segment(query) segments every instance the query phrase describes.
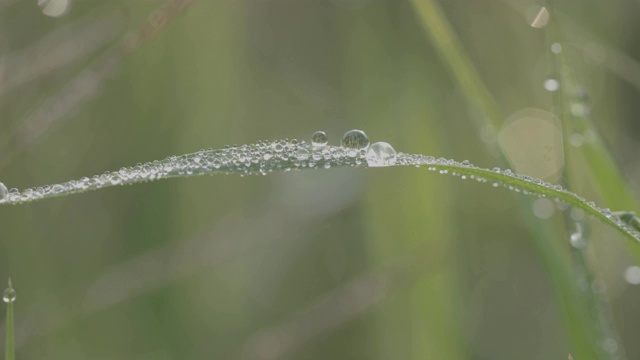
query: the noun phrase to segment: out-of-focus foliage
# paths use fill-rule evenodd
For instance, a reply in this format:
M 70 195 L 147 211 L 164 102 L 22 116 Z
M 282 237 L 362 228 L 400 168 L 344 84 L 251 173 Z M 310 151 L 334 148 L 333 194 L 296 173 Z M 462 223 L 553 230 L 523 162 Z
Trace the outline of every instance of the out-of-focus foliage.
M 439 5 L 503 117 L 496 132 L 478 126 L 484 113 L 469 99 L 434 46 L 412 4 L 406 0 L 240 1 L 178 0 L 40 1 L 2 0 L 0 12 L 0 180 L 9 187 L 28 187 L 53 183 L 198 149 L 287 137 L 306 138 L 321 128 L 334 145 L 349 128 L 364 129 L 373 141 L 384 140 L 403 151 L 464 160 L 489 168 L 500 165 L 499 147 L 518 172 L 560 183 L 564 165 L 572 173 L 571 190 L 607 207 L 632 206 L 640 183 L 638 103 L 640 70 L 640 2 L 557 2 L 551 12 L 573 80 L 590 100 L 563 99 L 564 105 L 589 112 L 589 131 L 576 127 L 566 148 L 550 88 L 562 77 L 553 72 L 549 29 L 531 27 L 541 4 L 518 1 L 439 1 Z M 566 359 L 572 343 L 553 288 L 555 274 L 543 262 L 526 222 L 542 218 L 556 233 L 551 240 L 567 254 L 571 245 L 562 222 L 564 213 L 552 203 L 537 200 L 525 212 L 512 192 L 410 168 L 297 172 L 258 177 L 201 177 L 117 188 L 22 206 L 0 208 L 0 276 L 11 276 L 19 297 L 15 304 L 16 352 L 21 359 L 94 358 L 142 359 Z M 588 260 L 606 293 L 612 325 L 619 337 L 600 346 L 623 348 L 628 359 L 639 358 L 640 288 L 634 285 L 634 261 L 619 234 L 589 219 Z M 629 184 L 601 186 L 609 168 L 618 169 Z M 593 153 L 580 151 L 598 136 L 604 145 Z M 560 253 L 556 259 L 566 268 L 571 260 Z M 592 169 L 592 163 L 607 164 L 605 170 Z

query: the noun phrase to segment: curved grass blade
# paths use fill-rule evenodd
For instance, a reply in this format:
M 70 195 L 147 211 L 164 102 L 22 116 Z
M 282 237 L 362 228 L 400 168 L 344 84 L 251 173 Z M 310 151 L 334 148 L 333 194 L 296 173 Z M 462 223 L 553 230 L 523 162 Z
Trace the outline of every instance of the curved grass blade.
M 399 153 L 391 158 L 388 153 L 380 153 L 377 144 L 372 145 L 367 154 L 367 147 L 353 148 L 337 146 L 314 147 L 304 141 L 294 140 L 264 141 L 251 145 L 204 150 L 179 156 L 170 156 L 161 161 L 154 161 L 94 176 L 66 182 L 23 190 L 12 189 L 0 200 L 0 204 L 13 204 L 26 203 L 49 198 L 70 195 L 114 186 L 131 184 L 169 178 L 219 174 L 254 175 L 308 169 L 327 169 L 335 167 L 351 167 L 426 166 L 430 169 L 445 174 L 449 173 L 481 182 L 505 187 L 515 191 L 537 196 L 552 198 L 580 209 L 616 229 L 640 246 L 640 234 L 608 209 L 603 209 L 559 185 L 554 185 L 532 177 L 516 174 L 508 170 L 479 168 L 466 161 L 461 162 L 424 155 Z

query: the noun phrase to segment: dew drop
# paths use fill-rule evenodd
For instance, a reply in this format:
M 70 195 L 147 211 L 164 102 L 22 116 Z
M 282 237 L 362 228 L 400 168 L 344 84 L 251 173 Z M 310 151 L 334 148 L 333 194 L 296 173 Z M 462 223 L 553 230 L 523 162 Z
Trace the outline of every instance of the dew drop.
M 0 181 L 0 201 L 1 201 L 5 200 L 8 194 L 8 190 L 6 186 L 2 183 Z
M 571 234 L 570 237 L 570 242 L 571 246 L 577 249 L 581 249 L 586 247 L 586 242 L 583 236 L 583 231 L 582 227 L 580 223 L 576 223 L 576 231 Z
M 344 148 L 358 150 L 362 149 L 367 150 L 370 144 L 368 136 L 364 132 L 360 130 L 355 129 L 346 132 L 343 136 L 341 143 Z
M 369 167 L 381 167 L 394 165 L 396 162 L 396 153 L 393 147 L 389 144 L 385 142 L 377 142 L 370 146 L 368 152 L 366 156 L 366 160 Z
M 305 160 L 309 159 L 310 155 L 309 151 L 305 149 L 298 149 L 295 153 L 295 155 L 296 159 L 301 160 Z
M 16 292 L 10 285 L 10 287 L 4 290 L 3 297 L 3 301 L 6 303 L 11 303 L 15 302 L 16 298 Z
M 560 85 L 559 81 L 553 78 L 550 77 L 545 80 L 543 85 L 545 90 L 549 91 L 550 92 L 554 92 L 558 90 L 560 86 Z
M 283 145 L 282 144 L 278 142 L 274 142 L 272 145 L 272 147 L 277 153 L 281 153 L 284 149 Z
M 311 141 L 313 147 L 316 148 L 322 148 L 326 146 L 328 142 L 328 138 L 325 132 L 323 131 L 317 131 L 312 134 Z
M 640 267 L 636 266 L 632 266 L 628 268 L 627 268 L 624 275 L 625 281 L 630 284 L 635 285 L 639 285 L 640 283 Z
M 562 52 L 562 48 L 563 49 L 561 44 L 556 42 L 557 43 L 553 43 L 550 48 L 551 48 L 552 53 L 556 54 L 560 54 Z

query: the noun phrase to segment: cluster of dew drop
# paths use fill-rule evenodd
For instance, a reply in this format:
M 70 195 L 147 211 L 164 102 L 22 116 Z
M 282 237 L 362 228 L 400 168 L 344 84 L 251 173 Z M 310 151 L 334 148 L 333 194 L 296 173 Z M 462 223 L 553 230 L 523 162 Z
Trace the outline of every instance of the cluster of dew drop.
M 428 170 L 437 172 L 441 174 L 448 174 L 459 177 L 464 180 L 468 179 L 477 181 L 481 183 L 490 183 L 494 187 L 503 187 L 513 191 L 542 198 L 548 198 L 556 203 L 558 208 L 564 210 L 569 209 L 572 205 L 579 215 L 583 211 L 591 214 L 599 214 L 600 219 L 613 225 L 627 235 L 640 241 L 640 222 L 634 212 L 614 212 L 607 208 L 602 208 L 575 193 L 565 189 L 560 185 L 550 183 L 530 176 L 517 174 L 508 169 L 501 169 L 497 167 L 490 169 L 480 168 L 467 161 L 459 162 L 454 160 L 423 155 L 398 153 L 396 162 L 397 166 L 426 166 Z
M 0 182 L 0 204 L 18 204 L 46 198 L 67 195 L 119 185 L 125 185 L 167 178 L 218 174 L 265 175 L 271 172 L 284 172 L 303 169 L 317 169 L 350 166 L 376 167 L 394 165 L 396 157 L 394 148 L 383 142 L 370 145 L 369 138 L 363 131 L 354 129 L 346 132 L 343 136 L 340 147 L 328 145 L 328 138 L 325 132 L 319 130 L 313 134 L 309 143 L 303 140 L 289 139 L 273 141 L 260 141 L 255 144 L 238 146 L 226 146 L 222 149 L 209 149 L 178 156 L 170 156 L 164 159 L 122 168 L 117 171 L 110 171 L 103 174 L 62 183 L 26 189 L 22 191 L 14 188 L 9 190 Z
M 632 237 L 640 240 L 640 229 L 609 210 L 601 208 L 559 185 L 555 185 L 529 176 L 515 174 L 510 170 L 478 168 L 466 160 L 462 162 L 418 154 L 397 153 L 391 145 L 385 142 L 378 142 L 371 145 L 368 137 L 363 131 L 355 129 L 346 132 L 342 137 L 340 146 L 328 145 L 328 136 L 322 131 L 317 131 L 311 137 L 310 142 L 294 140 L 261 141 L 253 145 L 226 146 L 222 149 L 209 149 L 178 156 L 170 156 L 162 160 L 149 162 L 94 176 L 52 185 L 26 189 L 22 191 L 15 189 L 8 190 L 0 182 L 0 204 L 17 204 L 46 198 L 73 194 L 118 185 L 125 185 L 167 178 L 220 174 L 256 175 L 306 169 L 325 169 L 348 166 L 371 167 L 406 166 L 426 167 L 430 170 L 484 183 L 490 182 L 495 187 L 501 186 L 513 191 L 555 200 L 559 207 L 565 209 L 572 205 L 592 214 L 599 214 L 600 219 L 608 222 Z

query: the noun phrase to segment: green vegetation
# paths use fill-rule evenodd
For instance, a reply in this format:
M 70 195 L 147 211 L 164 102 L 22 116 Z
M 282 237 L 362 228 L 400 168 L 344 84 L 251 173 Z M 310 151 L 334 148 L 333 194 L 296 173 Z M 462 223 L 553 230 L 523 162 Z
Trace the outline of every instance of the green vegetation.
M 13 302 L 7 302 L 5 358 L 13 359 L 14 344 L 20 358 L 287 359 L 634 359 L 640 357 L 640 347 L 634 340 L 640 330 L 640 290 L 638 197 L 638 82 L 637 4 L 546 1 L 538 6 L 512 1 L 493 2 L 413 0 L 400 1 L 234 2 L 193 1 L 81 3 L 52 0 L 36 6 L 18 1 L 1 4 L 5 84 L 0 91 L 0 181 L 10 187 L 0 207 L 0 272 L 20 280 L 20 304 L 13 332 Z M 362 128 L 376 145 L 367 153 L 362 134 L 352 133 L 338 146 L 343 132 Z M 81 177 L 169 155 L 182 154 L 87 178 Z M 191 152 L 232 143 L 255 145 Z M 164 178 L 180 178 L 127 187 L 112 187 Z M 425 170 L 459 176 L 460 181 Z M 389 144 L 399 151 L 394 159 Z

